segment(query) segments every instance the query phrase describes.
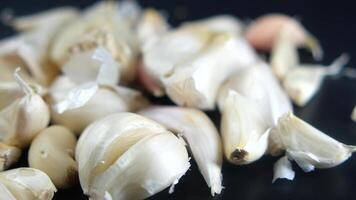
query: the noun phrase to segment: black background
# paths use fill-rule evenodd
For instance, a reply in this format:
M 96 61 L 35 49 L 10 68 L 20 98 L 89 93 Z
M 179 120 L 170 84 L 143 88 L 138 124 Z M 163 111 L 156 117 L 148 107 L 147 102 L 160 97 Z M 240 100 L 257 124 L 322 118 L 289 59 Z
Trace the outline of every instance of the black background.
M 273 174 L 273 163 L 278 159 L 266 156 L 253 164 L 238 167 L 224 162 L 223 169 L 223 185 L 226 187 L 221 194 L 215 197 L 211 197 L 209 188 L 207 187 L 194 162 L 191 168 L 175 188 L 175 192 L 169 196 L 167 189 L 150 199 L 246 199 L 251 200 L 260 199 L 356 199 L 356 157 L 352 157 L 343 164 L 334 168 L 315 171 L 311 173 L 303 173 L 294 163 L 293 167 L 296 171 L 296 177 L 294 181 L 279 180 L 273 184 L 271 182 Z M 161 10 L 165 10 L 172 24 L 176 25 L 183 20 L 192 20 L 223 13 L 237 16 L 244 20 L 248 21 L 263 14 L 274 12 L 279 12 L 298 17 L 308 30 L 318 37 L 324 49 L 324 60 L 321 62 L 327 64 L 344 52 L 350 53 L 352 59 L 347 67 L 356 67 L 356 8 L 351 1 L 298 1 L 276 0 L 272 1 L 260 0 L 239 1 L 235 0 L 197 1 L 189 0 L 182 1 L 156 0 L 138 1 L 145 7 L 153 7 Z M 356 103 L 356 81 L 343 77 L 326 78 L 320 91 L 307 106 L 301 109 L 295 108 L 296 114 L 322 131 L 347 144 L 356 144 L 356 124 L 349 119 L 353 107 Z M 23 1 L 17 0 L 0 0 L 0 8 L 11 8 L 16 15 L 29 14 L 58 6 L 71 5 L 82 7 L 82 8 L 96 1 L 88 0 L 73 1 L 65 0 L 58 1 L 42 0 Z M 86 199 L 79 186 L 75 188 L 56 192 L 55 199 Z M 9 36 L 14 32 L 8 27 L 0 25 L 0 37 Z M 215 112 L 207 112 L 218 126 L 219 124 L 219 115 Z M 304 61 L 311 61 L 311 56 L 301 51 Z M 157 99 L 158 103 L 169 103 L 168 99 Z M 18 166 L 26 165 L 26 154 Z

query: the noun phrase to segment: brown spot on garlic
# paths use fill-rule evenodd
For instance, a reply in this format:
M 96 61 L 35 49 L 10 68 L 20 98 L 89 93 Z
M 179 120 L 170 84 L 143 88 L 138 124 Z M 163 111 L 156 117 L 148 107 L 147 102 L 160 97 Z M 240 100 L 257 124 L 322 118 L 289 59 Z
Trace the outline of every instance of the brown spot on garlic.
M 245 158 L 248 154 L 248 152 L 242 149 L 237 149 L 235 150 L 231 153 L 230 158 L 232 161 L 233 162 L 242 162 L 246 159 Z
M 8 145 L 4 143 L 0 142 L 0 171 L 3 171 L 9 168 L 10 166 L 18 161 L 21 155 L 21 149 L 17 148 L 18 147 Z

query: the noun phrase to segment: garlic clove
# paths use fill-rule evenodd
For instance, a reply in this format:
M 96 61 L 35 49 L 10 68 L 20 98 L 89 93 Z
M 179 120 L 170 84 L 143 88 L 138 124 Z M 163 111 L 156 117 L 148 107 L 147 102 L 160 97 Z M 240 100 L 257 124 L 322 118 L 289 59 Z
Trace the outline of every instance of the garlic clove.
M 0 186 L 1 190 L 5 190 L 7 195 L 16 199 L 30 199 L 47 200 L 51 200 L 53 197 L 55 192 L 57 191 L 50 179 L 46 174 L 39 170 L 31 168 L 16 168 L 16 169 L 5 171 L 0 173 Z
M 181 136 L 186 140 L 196 162 L 197 162 L 199 169 L 208 185 L 211 189 L 211 195 L 220 194 L 222 187 L 222 177 L 221 173 L 222 159 L 222 146 L 218 132 L 213 124 L 206 114 L 196 109 L 171 106 L 152 106 L 137 112 L 139 114 L 154 120 L 163 125 L 171 131 Z
M 8 145 L 4 143 L 0 142 L 0 171 L 3 171 L 7 169 L 12 165 L 18 161 L 21 155 L 21 149 L 17 148 L 18 147 Z
M 6 187 L 4 184 L 0 183 L 0 192 L 2 195 L 2 197 L 0 197 L 2 200 L 16 200 L 16 199 Z
M 183 106 L 195 107 L 208 110 L 215 108 L 215 103 L 218 90 L 222 83 L 233 73 L 257 61 L 257 57 L 255 53 L 243 39 L 239 39 L 228 33 L 215 33 L 214 36 L 211 36 L 210 41 L 207 47 L 193 58 L 176 66 L 174 70 L 170 74 L 165 76 L 161 79 L 165 87 L 166 92 L 171 99 L 177 104 Z
M 301 65 L 297 67 L 290 69 L 286 75 L 283 81 L 283 86 L 285 90 L 293 101 L 299 106 L 303 106 L 309 102 L 319 89 L 325 76 L 330 76 L 338 74 L 341 70 L 344 65 L 348 62 L 349 58 L 345 53 L 338 58 L 328 67 L 317 65 Z
M 80 182 L 84 192 L 92 198 L 102 199 L 104 196 L 113 199 L 139 199 L 148 197 L 162 190 L 170 185 L 177 183 L 179 179 L 189 168 L 189 164 L 187 152 L 182 141 L 168 131 L 162 126 L 155 122 L 139 115 L 131 113 L 118 113 L 99 120 L 91 124 L 84 132 L 80 138 L 76 150 L 76 158 L 78 158 Z
M 293 180 L 295 176 L 295 172 L 293 171 L 291 162 L 289 161 L 287 156 L 283 156 L 275 163 L 273 169 L 274 167 L 274 173 L 272 183 L 276 181 L 277 179 L 284 178 L 289 180 Z
M 33 168 L 38 169 L 46 173 L 51 179 L 57 188 L 67 188 L 74 185 L 77 181 L 77 165 L 74 159 L 74 154 L 76 143 L 76 139 L 75 135 L 66 128 L 62 126 L 51 126 L 41 131 L 36 137 L 33 141 L 30 147 L 28 154 L 28 158 L 29 166 Z
M 43 129 L 48 125 L 50 119 L 49 114 L 49 109 L 47 105 L 43 100 L 36 92 L 36 88 L 29 85 L 20 77 L 18 73 L 19 69 L 16 70 L 14 75 L 16 80 L 18 84 L 25 94 L 23 97 L 18 99 L 0 111 L 0 140 L 5 143 L 17 146 L 22 148 L 28 146 L 37 133 Z
M 353 110 L 351 115 L 351 119 L 356 122 L 356 105 Z
M 245 35 L 250 44 L 257 49 L 262 50 L 271 50 L 282 28 L 286 28 L 290 30 L 292 38 L 296 45 L 300 46 L 304 46 L 311 50 L 315 59 L 322 59 L 323 53 L 319 43 L 316 38 L 309 33 L 298 21 L 291 17 L 281 14 L 267 14 L 256 19 L 247 29 Z
M 228 161 L 237 165 L 248 164 L 255 161 L 263 156 L 268 146 L 269 133 L 270 131 L 268 122 L 261 108 L 261 105 L 258 101 L 242 96 L 231 89 L 227 98 L 226 98 L 222 112 L 221 131 L 225 155 Z
M 275 134 L 277 134 L 280 139 L 282 146 L 286 150 L 286 154 L 290 160 L 295 160 L 300 167 L 305 171 L 308 172 L 316 168 L 328 168 L 336 166 L 348 159 L 355 150 L 355 146 L 346 145 L 339 142 L 327 135 L 290 113 L 288 113 L 280 118 Z

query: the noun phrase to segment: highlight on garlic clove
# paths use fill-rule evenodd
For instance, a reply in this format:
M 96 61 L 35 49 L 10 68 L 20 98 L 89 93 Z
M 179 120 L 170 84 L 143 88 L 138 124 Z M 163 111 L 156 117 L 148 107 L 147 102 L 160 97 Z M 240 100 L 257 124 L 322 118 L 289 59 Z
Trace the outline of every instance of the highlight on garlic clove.
M 74 158 L 75 149 L 76 143 L 76 137 L 71 131 L 66 128 L 62 126 L 54 125 L 56 126 L 51 126 L 41 131 L 35 138 L 32 142 L 28 154 L 28 162 L 30 167 L 41 170 L 49 176 L 54 184 L 58 188 L 67 188 L 72 186 L 77 183 L 77 164 Z
M 275 134 L 277 134 L 289 160 L 294 160 L 305 172 L 309 172 L 317 168 L 327 168 L 334 167 L 342 163 L 348 159 L 356 149 L 356 146 L 347 145 L 343 144 L 327 135 L 290 113 L 288 113 L 280 118 L 278 125 L 277 125 Z M 289 165 L 287 161 L 282 165 Z
M 232 90 L 230 90 L 228 96 L 225 101 L 224 106 L 222 110 L 221 129 L 222 138 L 224 146 L 224 150 L 225 156 L 229 162 L 238 165 L 242 165 L 251 163 L 257 160 L 263 156 L 267 150 L 270 128 L 267 118 L 259 101 L 243 96 Z
M 312 53 L 315 59 L 321 60 L 323 54 L 322 49 L 317 39 L 312 35 L 304 28 L 300 22 L 293 18 L 283 14 L 270 14 L 264 15 L 258 18 L 248 26 L 245 35 L 250 44 L 255 48 L 259 50 L 263 50 L 267 51 L 271 50 L 281 30 L 282 29 L 286 28 L 290 30 L 292 35 L 291 40 L 292 38 L 296 45 L 308 48 Z
M 351 115 L 351 119 L 356 122 L 356 105 L 353 110 Z
M 188 154 L 183 141 L 175 136 L 159 124 L 147 118 L 136 114 L 124 112 L 108 116 L 93 123 L 87 127 L 79 139 L 76 150 L 76 156 L 78 164 L 80 183 L 83 189 L 84 193 L 94 199 L 102 199 L 106 198 L 115 199 L 144 199 L 157 193 L 170 186 L 172 191 L 173 187 L 186 172 L 190 168 Z
M 343 66 L 347 64 L 349 57 L 347 54 L 343 54 L 333 62 L 330 66 L 314 65 L 301 65 L 291 69 L 288 71 L 282 82 L 283 87 L 293 101 L 295 103 L 299 106 L 303 106 L 307 104 L 320 88 L 323 80 L 327 76 L 331 76 L 339 74 Z
M 247 67 L 257 61 L 257 56 L 244 39 L 236 37 L 229 33 L 225 32 L 226 33 L 214 33 L 210 38 L 209 42 L 204 50 L 199 53 L 194 57 L 186 61 L 180 63 L 168 74 L 162 77 L 161 79 L 165 87 L 166 92 L 172 101 L 181 106 L 195 107 L 198 108 L 208 110 L 214 109 L 216 101 L 218 90 L 222 83 L 233 73 Z
M 6 144 L 13 145 L 18 147 L 23 148 L 29 145 L 33 138 L 43 129 L 48 125 L 50 118 L 50 114 L 49 109 L 47 105 L 42 98 L 37 92 L 35 87 L 33 87 L 27 83 L 19 76 L 18 71 L 21 69 L 17 69 L 14 74 L 16 80 L 18 84 L 25 94 L 25 95 L 4 108 L 0 112 L 0 140 Z
M 12 165 L 16 163 L 19 159 L 21 155 L 21 149 L 18 148 L 14 146 L 8 145 L 2 142 L 0 142 L 0 171 L 3 171 L 7 169 Z
M 17 169 L 8 170 L 0 173 L 0 185 L 1 197 L 8 200 L 28 199 L 45 200 L 50 200 L 53 198 L 54 194 L 57 190 L 53 184 L 48 176 L 43 172 L 39 170 L 31 168 L 15 168 Z
M 100 47 L 106 48 L 117 62 L 121 64 L 122 82 L 127 83 L 131 81 L 135 78 L 136 66 L 136 60 L 138 53 L 138 46 L 136 43 L 135 35 L 126 18 L 118 13 L 118 7 L 120 7 L 120 3 L 104 1 L 106 2 L 100 2 L 84 11 L 83 14 L 59 32 L 54 42 L 50 51 L 50 58 L 56 63 L 61 66 L 65 64 L 71 57 L 78 53 L 84 53 Z
M 175 134 L 180 135 L 186 140 L 189 147 L 207 184 L 211 189 L 211 193 L 214 197 L 215 194 L 220 194 L 222 189 L 222 176 L 221 172 L 222 162 L 222 146 L 218 131 L 207 115 L 199 110 L 192 108 L 185 108 L 174 106 L 152 106 L 137 112 L 139 114 L 154 120 L 163 125 Z

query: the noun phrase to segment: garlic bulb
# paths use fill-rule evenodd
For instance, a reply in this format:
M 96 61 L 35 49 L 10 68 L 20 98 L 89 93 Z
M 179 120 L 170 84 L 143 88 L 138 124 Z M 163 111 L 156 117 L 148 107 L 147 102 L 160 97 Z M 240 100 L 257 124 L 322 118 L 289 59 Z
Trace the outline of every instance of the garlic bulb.
M 0 171 L 3 171 L 9 168 L 10 166 L 18 161 L 21 155 L 21 149 L 17 148 L 18 147 L 8 145 L 4 143 L 0 142 Z
M 356 122 L 356 105 L 353 110 L 351 115 L 351 119 Z
M 294 160 L 305 172 L 309 172 L 317 168 L 328 168 L 336 166 L 348 159 L 356 149 L 355 146 L 346 145 L 337 141 L 290 113 L 288 113 L 280 118 L 279 122 L 276 128 L 276 132 L 284 149 L 286 150 L 286 155 L 290 160 Z M 280 162 L 279 165 L 289 165 L 289 162 Z M 278 178 L 284 177 L 279 174 Z
M 21 147 L 25 147 L 29 144 L 39 131 L 43 129 L 48 125 L 50 118 L 49 109 L 47 105 L 43 100 L 36 92 L 36 88 L 32 87 L 25 82 L 18 74 L 19 68 L 14 75 L 17 82 L 25 94 L 23 97 L 18 99 L 0 111 L 0 140 L 5 143 L 16 146 Z
M 221 173 L 222 157 L 222 148 L 220 138 L 218 132 L 213 124 L 206 114 L 197 109 L 189 108 L 185 108 L 174 106 L 152 106 L 138 112 L 139 114 L 154 120 L 163 125 L 171 131 L 181 136 L 186 140 L 191 151 L 206 182 L 211 189 L 211 194 L 220 194 L 222 187 L 222 177 Z
M 327 67 L 319 65 L 301 65 L 290 69 L 287 73 L 282 82 L 283 86 L 291 99 L 299 106 L 303 106 L 310 101 L 310 100 L 317 92 L 321 86 L 324 77 L 328 76 L 337 75 L 341 70 L 343 66 L 347 63 L 349 59 L 348 55 L 344 54 L 338 58 L 329 66 Z
M 1 199 L 12 200 L 28 199 L 29 200 L 51 200 L 53 197 L 55 192 L 57 191 L 50 179 L 46 174 L 39 170 L 31 168 L 19 168 L 11 170 L 5 171 L 0 173 L 0 185 Z
M 143 107 L 147 104 L 147 100 L 141 95 L 141 93 L 132 89 L 116 86 L 119 80 L 119 68 L 112 59 L 110 54 L 103 48 L 97 48 L 91 57 L 98 59 L 101 63 L 100 67 L 97 71 L 97 76 L 95 80 L 89 75 L 82 79 L 77 78 L 77 82 L 85 82 L 78 85 L 66 76 L 59 77 L 51 87 L 50 92 L 49 102 L 53 105 L 51 111 L 53 121 L 57 124 L 63 125 L 75 133 L 80 134 L 84 128 L 92 122 L 98 119 L 116 112 L 127 111 L 133 111 Z M 79 74 L 82 69 L 78 69 L 76 74 Z
M 75 135 L 66 128 L 62 126 L 51 126 L 41 131 L 35 138 L 31 144 L 28 154 L 28 162 L 30 167 L 33 168 L 38 169 L 46 173 L 51 179 L 57 188 L 66 188 L 74 185 L 77 181 L 77 165 L 74 159 L 74 154 L 76 143 L 76 139 Z
M 137 45 L 135 40 L 133 31 L 127 21 L 126 17 L 122 16 L 118 11 L 119 3 L 113 2 L 101 2 L 86 10 L 78 19 L 77 19 L 60 31 L 52 46 L 50 54 L 53 61 L 62 66 L 73 56 L 78 53 L 84 53 L 100 47 L 106 48 L 117 62 L 121 64 L 123 82 L 128 82 L 134 80 L 136 67 L 135 60 L 138 54 Z
M 89 195 L 91 199 L 144 199 L 170 186 L 177 184 L 181 176 L 183 176 L 190 166 L 187 152 L 183 142 L 171 133 L 167 131 L 164 127 L 153 121 L 133 113 L 117 113 L 101 119 L 93 123 L 85 129 L 78 142 L 76 150 L 76 156 L 78 163 L 80 183 L 83 189 L 85 194 Z
M 257 49 L 262 50 L 271 50 L 281 30 L 285 28 L 289 29 L 291 33 L 291 38 L 296 45 L 300 46 L 304 46 L 311 50 L 311 51 L 315 59 L 322 59 L 323 53 L 319 43 L 316 38 L 309 33 L 297 20 L 291 17 L 281 14 L 267 14 L 256 19 L 247 29 L 245 35 L 250 44 Z

